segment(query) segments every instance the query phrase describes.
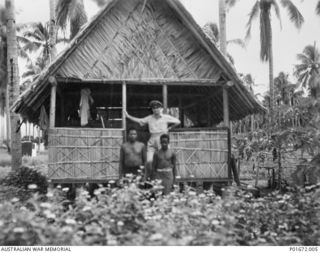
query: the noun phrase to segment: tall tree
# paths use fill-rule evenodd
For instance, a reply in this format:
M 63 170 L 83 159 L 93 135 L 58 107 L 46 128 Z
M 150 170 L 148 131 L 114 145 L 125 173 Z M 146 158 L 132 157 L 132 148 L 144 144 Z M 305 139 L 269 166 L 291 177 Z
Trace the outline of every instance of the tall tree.
M 226 16 L 227 10 L 231 7 L 235 5 L 235 3 L 239 0 L 219 0 L 219 19 L 220 37 L 220 49 L 223 54 L 226 55 L 227 51 L 227 35 L 226 20 Z
M 70 39 L 73 39 L 77 33 L 78 33 L 81 28 L 88 20 L 87 15 L 84 8 L 84 4 L 83 0 L 58 0 L 56 7 L 56 11 L 57 25 L 63 29 L 64 30 L 66 29 L 68 21 L 70 24 Z
M 256 18 L 260 15 L 260 55 L 261 61 L 269 61 L 269 80 L 270 102 L 270 111 L 269 122 L 271 127 L 273 125 L 274 99 L 274 94 L 273 55 L 272 31 L 271 18 L 271 12 L 273 8 L 277 17 L 281 21 L 280 14 L 280 10 L 279 1 L 281 6 L 287 10 L 289 15 L 290 20 L 298 29 L 303 25 L 304 19 L 302 15 L 295 5 L 289 0 L 257 0 L 254 5 L 249 15 L 249 19 L 247 25 L 247 33 L 246 37 L 249 38 L 251 34 L 251 30 L 253 22 Z
M 50 12 L 49 31 L 50 43 L 49 41 L 50 49 L 50 59 L 51 61 L 56 57 L 57 53 L 56 46 L 55 48 L 57 38 L 57 34 L 56 17 L 56 0 L 49 0 L 50 7 L 49 12 Z
M 7 35 L 7 78 L 8 82 L 7 89 L 7 97 L 9 101 L 9 106 L 11 107 L 16 99 L 18 98 L 20 89 L 19 88 L 18 60 L 18 50 L 16 34 L 15 15 L 15 9 L 14 0 L 6 0 L 5 5 L 6 3 Z M 12 165 L 12 169 L 16 170 L 20 168 L 22 162 L 21 151 L 21 135 L 20 130 L 18 130 L 19 119 L 19 115 L 12 112 L 10 112 L 11 134 L 11 145 Z
M 307 88 L 309 88 L 311 92 L 311 95 L 316 98 L 320 97 L 320 54 L 318 49 L 317 48 L 315 42 L 314 45 L 309 45 L 304 48 L 303 52 L 297 55 L 298 60 L 301 62 L 295 66 L 295 75 L 297 76 L 298 80 L 302 87 Z

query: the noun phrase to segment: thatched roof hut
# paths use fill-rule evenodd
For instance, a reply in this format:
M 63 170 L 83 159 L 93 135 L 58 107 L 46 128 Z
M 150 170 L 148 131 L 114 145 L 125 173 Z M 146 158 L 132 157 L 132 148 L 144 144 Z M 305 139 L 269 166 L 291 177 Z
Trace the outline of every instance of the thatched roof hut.
M 47 79 L 51 76 L 56 77 L 61 86 L 60 93 L 74 85 L 91 84 L 102 85 L 121 84 L 124 80 L 128 84 L 162 84 L 175 85 L 172 92 L 181 93 L 181 86 L 185 86 L 184 91 L 190 94 L 209 94 L 208 103 L 213 109 L 211 123 L 219 123 L 223 118 L 222 87 L 228 83 L 233 85 L 229 89 L 230 113 L 230 120 L 236 120 L 250 114 L 264 110 L 243 85 L 234 68 L 204 33 L 181 3 L 177 0 L 148 0 L 146 6 L 142 0 L 111 0 L 79 33 L 65 50 L 45 69 L 37 80 L 22 94 L 13 107 L 14 111 L 31 121 L 37 123 L 39 118 L 40 108 L 44 104 L 49 111 L 50 97 L 50 84 Z M 174 99 L 168 103 L 177 104 Z

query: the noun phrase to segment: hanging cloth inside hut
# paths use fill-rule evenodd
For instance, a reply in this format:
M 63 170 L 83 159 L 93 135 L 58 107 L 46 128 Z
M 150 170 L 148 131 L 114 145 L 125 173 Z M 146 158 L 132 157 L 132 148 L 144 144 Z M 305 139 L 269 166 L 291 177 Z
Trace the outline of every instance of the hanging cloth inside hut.
M 81 126 L 84 126 L 88 124 L 89 119 L 91 119 L 90 110 L 90 103 L 91 105 L 94 101 L 92 97 L 91 96 L 91 90 L 89 89 L 82 89 L 81 92 L 80 106 L 80 110 Z
M 45 107 L 42 105 L 40 112 L 39 121 L 39 126 L 41 130 L 47 130 L 49 127 L 49 121 L 48 116 L 46 112 Z

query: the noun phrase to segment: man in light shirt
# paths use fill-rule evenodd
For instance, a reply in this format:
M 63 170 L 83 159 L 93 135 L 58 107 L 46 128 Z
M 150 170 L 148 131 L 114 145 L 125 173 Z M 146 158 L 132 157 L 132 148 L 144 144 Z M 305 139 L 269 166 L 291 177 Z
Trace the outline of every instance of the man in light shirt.
M 138 123 L 142 126 L 148 125 L 149 131 L 151 135 L 147 145 L 147 166 L 150 171 L 151 163 L 152 165 L 153 156 L 156 151 L 160 150 L 161 146 L 160 141 L 160 136 L 164 134 L 168 134 L 169 131 L 180 124 L 180 120 L 167 114 L 162 114 L 162 105 L 160 101 L 152 100 L 149 105 L 152 108 L 153 114 L 148 116 L 144 118 L 137 118 L 130 115 L 126 112 L 126 117 L 134 122 Z

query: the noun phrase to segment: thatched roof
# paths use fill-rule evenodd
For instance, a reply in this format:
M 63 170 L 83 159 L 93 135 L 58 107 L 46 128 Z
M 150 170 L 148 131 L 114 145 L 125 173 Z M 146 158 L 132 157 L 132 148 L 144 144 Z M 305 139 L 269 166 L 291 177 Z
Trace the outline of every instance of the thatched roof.
M 180 85 L 189 82 L 209 83 L 213 86 L 224 85 L 231 80 L 234 84 L 230 89 L 230 104 L 231 108 L 230 119 L 238 119 L 249 114 L 260 112 L 263 108 L 244 87 L 234 68 L 204 33 L 181 3 L 177 0 L 148 0 L 144 7 L 144 0 L 110 0 L 106 5 L 79 33 L 65 50 L 44 70 L 36 81 L 17 100 L 12 109 L 32 121 L 36 122 L 41 105 L 48 102 L 50 95 L 50 85 L 47 79 L 51 76 L 58 77 L 63 80 L 74 79 L 84 82 L 93 82 L 100 81 L 105 83 L 126 80 L 133 83 L 137 81 L 160 80 L 164 83 L 174 82 Z M 216 103 L 215 107 L 222 107 L 222 94 L 219 99 L 215 98 L 212 103 Z M 217 92 L 222 93 L 220 88 Z

